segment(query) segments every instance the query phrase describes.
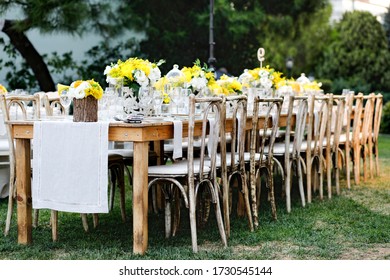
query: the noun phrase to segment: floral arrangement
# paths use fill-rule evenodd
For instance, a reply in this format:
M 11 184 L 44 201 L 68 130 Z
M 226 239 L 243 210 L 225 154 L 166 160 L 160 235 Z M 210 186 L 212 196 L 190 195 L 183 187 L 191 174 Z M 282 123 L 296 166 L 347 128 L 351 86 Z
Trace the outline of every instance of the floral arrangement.
M 279 82 L 277 89 L 282 93 L 285 92 L 294 92 L 298 94 L 299 94 L 306 92 L 315 91 L 321 90 L 322 83 L 320 83 L 316 81 L 312 81 L 308 80 L 309 81 L 302 82 L 297 79 L 298 80 L 294 80 L 293 78 L 291 79 L 287 79 Z
M 3 94 L 7 93 L 7 89 L 1 84 L 0 85 L 0 94 Z
M 220 78 L 220 79 L 216 81 L 215 85 L 213 84 L 210 86 L 211 88 L 224 94 L 224 95 L 237 94 L 241 94 L 242 92 L 242 86 L 237 77 L 230 77 L 224 74 Z
M 146 60 L 134 57 L 136 58 L 130 58 L 125 61 L 118 60 L 117 64 L 112 64 L 106 67 L 104 71 L 104 75 L 107 75 L 106 81 L 111 84 L 116 84 L 117 78 L 123 79 L 123 85 L 128 86 L 133 89 L 134 93 L 137 94 L 140 87 L 147 87 L 152 86 L 161 78 L 161 74 L 159 66 L 166 61 L 161 60 L 157 63 L 153 63 Z
M 205 63 L 203 67 L 201 67 L 199 58 L 197 59 L 192 67 L 183 67 L 181 70 L 184 75 L 184 80 L 187 85 L 187 87 L 191 89 L 194 94 L 198 93 L 205 89 L 209 87 L 212 87 L 215 82 L 215 76 L 211 69 L 209 69 Z
M 267 90 L 272 88 L 277 89 L 280 82 L 286 79 L 282 77 L 283 73 L 279 72 L 272 68 L 268 66 L 260 68 L 260 67 L 249 70 L 244 71 L 244 73 L 240 75 L 239 80 L 243 86 L 248 87 L 261 87 Z
M 68 90 L 68 95 L 69 93 L 70 97 L 78 99 L 82 99 L 88 96 L 92 96 L 96 99 L 98 100 L 102 98 L 103 94 L 103 90 L 99 83 L 95 81 L 93 79 L 91 80 L 85 80 L 87 81 L 79 80 L 75 81 L 69 86 L 58 84 L 57 87 L 58 92 L 60 93 L 64 90 Z

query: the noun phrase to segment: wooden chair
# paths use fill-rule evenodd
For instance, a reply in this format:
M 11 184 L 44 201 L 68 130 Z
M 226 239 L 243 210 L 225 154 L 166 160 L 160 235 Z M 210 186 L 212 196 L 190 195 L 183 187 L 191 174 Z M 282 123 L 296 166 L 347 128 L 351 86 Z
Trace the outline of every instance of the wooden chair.
M 359 136 L 360 152 L 361 150 L 360 158 L 363 162 L 363 181 L 366 182 L 368 178 L 368 176 L 373 174 L 372 169 L 373 171 L 373 163 L 370 156 L 372 152 L 372 144 L 373 122 L 374 114 L 375 98 L 375 94 L 364 95 L 363 99 L 365 102 L 363 110 L 363 119 L 361 129 Z M 358 163 L 360 166 L 360 159 Z
M 288 117 L 286 127 L 284 142 L 277 142 L 274 146 L 274 152 L 275 160 L 280 166 L 283 161 L 284 183 L 284 190 L 286 194 L 286 204 L 287 212 L 291 212 L 291 199 L 292 173 L 294 170 L 298 180 L 302 206 L 306 206 L 303 182 L 303 173 L 306 173 L 306 164 L 301 154 L 302 146 L 302 142 L 304 139 L 306 128 L 306 120 L 308 112 L 308 96 L 298 96 L 290 95 L 285 97 L 284 102 L 288 101 L 288 109 L 287 113 Z
M 380 175 L 379 154 L 378 144 L 378 140 L 380 129 L 381 120 L 383 107 L 383 95 L 378 93 L 375 97 L 376 101 L 375 100 L 374 120 L 373 124 L 372 143 L 373 143 L 372 154 L 374 156 L 375 160 L 374 162 L 376 175 L 379 176 Z
M 58 109 L 61 115 L 65 115 L 66 113 L 65 107 L 61 104 L 59 95 L 57 91 L 53 91 L 55 92 L 44 92 L 42 97 L 41 98 L 44 108 L 45 108 L 46 116 L 53 116 L 55 112 L 54 113 L 55 109 Z
M 247 180 L 245 163 L 249 161 L 249 153 L 245 153 L 246 128 L 247 116 L 247 97 L 244 95 L 234 95 L 226 97 L 226 107 L 230 107 L 226 114 L 226 118 L 231 118 L 232 128 L 232 132 L 228 134 L 230 139 L 229 144 L 230 149 L 225 154 L 227 178 L 227 183 L 228 189 L 224 188 L 223 195 L 223 207 L 226 235 L 230 237 L 230 215 L 232 203 L 231 204 L 232 199 L 230 195 L 232 193 L 230 189 L 233 185 L 233 179 L 236 179 L 240 188 L 241 186 L 239 193 L 243 196 L 245 211 L 247 217 L 250 230 L 253 231 L 252 213 L 250 208 L 249 189 L 247 184 Z M 222 157 L 224 157 L 222 152 L 217 155 L 217 167 L 220 171 L 222 177 L 224 176 Z
M 346 96 L 336 95 L 330 94 L 330 102 L 332 109 L 330 112 L 331 113 L 330 124 L 328 134 L 331 135 L 327 137 L 326 149 L 327 175 L 328 193 L 328 197 L 331 198 L 332 192 L 332 171 L 333 171 L 335 180 L 336 194 L 339 195 L 340 193 L 340 185 L 339 181 L 341 164 L 340 155 L 341 155 L 340 146 L 340 137 L 342 130 L 343 126 L 346 103 Z M 329 146 L 327 143 L 330 143 Z
M 306 155 L 306 177 L 307 199 L 309 203 L 312 201 L 312 190 L 319 190 L 320 199 L 323 199 L 323 185 L 324 171 L 326 166 L 325 151 L 330 145 L 326 146 L 326 142 L 330 143 L 329 138 L 330 126 L 329 126 L 331 115 L 331 103 L 332 101 L 328 95 L 319 95 L 311 94 L 309 97 L 309 105 L 307 137 L 306 141 L 302 141 L 301 149 Z
M 258 217 L 258 209 L 260 201 L 261 187 L 261 173 L 263 170 L 266 178 L 266 185 L 269 192 L 268 196 L 270 201 L 273 219 L 277 219 L 275 198 L 274 193 L 274 178 L 273 180 L 275 159 L 273 154 L 274 150 L 274 146 L 278 132 L 279 126 L 279 118 L 283 101 L 283 98 L 265 98 L 255 97 L 253 104 L 253 113 L 251 135 L 249 169 L 250 178 L 251 200 L 252 211 L 253 215 L 254 225 L 257 228 L 259 224 Z
M 16 119 L 21 120 L 36 119 L 40 119 L 40 99 L 39 95 L 23 95 L 25 96 L 0 95 L 0 104 L 3 114 L 5 122 Z M 9 147 L 10 179 L 9 184 L 9 194 L 7 215 L 5 229 L 4 233 L 6 237 L 9 232 L 10 228 L 14 205 L 14 200 L 16 196 L 16 172 L 15 151 L 15 147 L 11 129 L 10 125 L 6 124 L 7 135 L 8 139 Z M 38 211 L 34 209 L 34 225 L 38 224 L 37 223 L 38 215 Z M 32 104 L 31 108 L 32 112 L 29 111 L 27 105 L 30 101 Z
M 339 139 L 340 154 L 342 159 L 342 164 L 344 164 L 346 177 L 347 187 L 349 190 L 351 187 L 351 170 L 355 174 L 354 159 L 354 148 L 357 142 L 359 131 L 358 131 L 361 124 L 362 104 L 362 94 L 355 95 L 351 90 L 350 92 L 343 94 L 346 98 L 343 126 L 342 125 L 341 133 Z
M 192 93 L 189 98 L 188 145 L 187 158 L 185 160 L 168 165 L 149 166 L 148 171 L 149 181 L 149 188 L 156 184 L 161 184 L 166 201 L 165 208 L 166 234 L 170 232 L 172 218 L 171 213 L 171 201 L 176 197 L 174 194 L 175 190 L 179 192 L 187 208 L 189 208 L 189 216 L 191 232 L 192 248 L 194 252 L 198 252 L 197 237 L 197 206 L 200 202 L 200 192 L 204 191 L 208 191 L 211 196 L 211 200 L 215 207 L 216 218 L 219 231 L 223 245 L 227 247 L 227 243 L 219 200 L 220 188 L 217 179 L 216 157 L 219 139 L 224 147 L 224 128 L 225 113 L 223 107 L 225 106 L 223 98 L 217 97 L 196 97 Z M 194 143 L 195 132 L 201 133 L 200 158 L 195 159 L 193 152 L 195 148 Z M 201 120 L 196 120 L 195 109 L 197 104 L 205 105 Z M 208 136 L 209 142 L 206 144 L 207 131 L 211 131 L 211 135 Z M 223 167 L 225 166 L 224 159 L 222 156 Z

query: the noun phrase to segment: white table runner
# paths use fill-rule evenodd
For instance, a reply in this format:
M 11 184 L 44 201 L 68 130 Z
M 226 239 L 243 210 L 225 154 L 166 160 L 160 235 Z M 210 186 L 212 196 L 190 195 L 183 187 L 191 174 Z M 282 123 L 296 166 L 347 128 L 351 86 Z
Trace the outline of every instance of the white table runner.
M 108 207 L 108 126 L 108 122 L 89 123 L 41 121 L 34 124 L 33 172 L 33 182 L 32 186 L 33 208 L 38 209 L 46 208 L 60 211 L 80 213 L 108 213 Z

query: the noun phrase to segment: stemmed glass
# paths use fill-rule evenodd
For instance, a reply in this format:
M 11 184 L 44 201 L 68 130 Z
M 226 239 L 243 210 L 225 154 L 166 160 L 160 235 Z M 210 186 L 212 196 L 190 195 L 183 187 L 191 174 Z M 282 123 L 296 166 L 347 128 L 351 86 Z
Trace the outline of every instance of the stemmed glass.
M 176 113 L 179 113 L 179 106 L 181 99 L 181 89 L 183 88 L 177 87 L 172 87 L 169 92 L 169 96 L 171 100 L 174 104 L 176 109 Z
M 161 108 L 163 101 L 163 96 L 162 92 L 158 90 L 154 90 L 153 93 L 153 99 L 154 111 L 156 116 L 161 116 Z
M 181 112 L 179 113 L 188 114 L 189 114 L 189 96 L 190 96 L 192 92 L 191 89 L 187 88 L 182 88 L 181 91 L 181 103 L 182 107 L 181 108 Z
M 139 102 L 139 106 L 142 112 L 146 115 L 147 115 L 150 113 L 152 100 L 153 98 L 151 90 L 149 87 L 140 87 L 138 95 Z
M 70 106 L 72 99 L 69 94 L 68 90 L 62 90 L 60 93 L 60 101 L 61 105 L 65 108 L 65 115 L 68 115 L 68 110 Z

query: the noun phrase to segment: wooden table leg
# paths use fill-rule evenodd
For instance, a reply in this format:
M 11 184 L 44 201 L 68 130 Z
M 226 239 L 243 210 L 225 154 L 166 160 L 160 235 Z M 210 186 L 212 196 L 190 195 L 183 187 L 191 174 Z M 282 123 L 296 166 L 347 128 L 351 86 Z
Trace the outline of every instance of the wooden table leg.
M 137 254 L 144 254 L 148 245 L 148 187 L 147 189 L 148 181 L 148 142 L 134 142 L 134 151 L 133 174 L 133 252 Z
M 31 185 L 31 165 L 30 161 L 31 157 L 30 139 L 16 139 L 16 175 L 17 197 L 17 213 L 18 235 L 18 244 L 28 244 L 32 243 L 32 208 Z

